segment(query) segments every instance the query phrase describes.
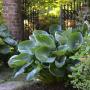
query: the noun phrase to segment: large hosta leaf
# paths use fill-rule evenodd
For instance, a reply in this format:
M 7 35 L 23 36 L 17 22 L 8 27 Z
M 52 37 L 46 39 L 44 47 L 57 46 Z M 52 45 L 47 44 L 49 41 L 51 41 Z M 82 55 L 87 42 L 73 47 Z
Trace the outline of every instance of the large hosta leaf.
M 35 43 L 33 41 L 27 40 L 26 41 L 20 42 L 18 46 L 18 48 L 19 52 L 23 53 L 27 53 L 31 55 L 33 54 L 32 48 L 33 49 L 35 47 Z
M 38 35 L 48 35 L 46 36 L 50 35 L 45 31 L 41 30 L 36 30 L 33 32 L 33 36 L 36 37 Z
M 59 44 L 62 45 L 66 44 L 68 39 L 69 38 L 65 36 L 67 35 L 62 36 L 64 35 L 58 32 L 55 32 L 55 36 L 56 42 L 57 40 Z
M 0 32 L 0 37 L 4 37 L 3 38 L 7 37 L 11 37 L 11 35 L 9 31 L 7 30 L 8 31 L 4 31 Z
M 28 63 L 26 64 L 22 67 L 19 69 L 20 70 L 16 72 L 14 78 L 15 78 L 20 75 L 24 73 L 26 68 L 29 66 L 30 66 L 31 63 Z
M 61 56 L 66 54 L 67 52 L 68 50 L 69 52 L 69 46 L 67 45 L 60 45 L 57 50 L 52 53 L 58 56 Z
M 49 29 L 50 35 L 51 33 L 54 37 L 55 35 L 55 33 L 56 31 L 61 32 L 62 30 L 61 31 L 61 26 L 56 24 L 52 25 L 49 27 Z
M 52 75 L 58 77 L 64 77 L 65 71 L 63 69 L 59 68 L 58 69 L 54 63 L 52 64 L 50 64 L 49 70 Z
M 0 54 L 8 54 L 10 51 L 10 47 L 6 45 L 1 45 L 0 48 Z
M 55 48 L 55 43 L 54 39 L 50 36 L 44 35 L 37 35 L 36 38 L 37 45 L 44 46 L 46 46 L 50 48 Z
M 17 42 L 13 39 L 9 37 L 5 38 L 4 41 L 8 44 L 12 46 L 16 46 L 17 44 Z
M 36 44 L 42 46 L 46 46 L 51 48 L 55 48 L 55 42 L 53 36 L 48 34 L 47 32 L 39 30 L 36 31 L 35 32 L 34 30 L 33 35 L 36 41 Z
M 0 32 L 8 30 L 8 29 L 6 25 L 1 25 L 0 28 Z
M 55 60 L 55 64 L 57 68 L 60 68 L 64 66 L 65 64 L 66 58 L 67 57 L 63 56 L 61 57 L 57 60 Z
M 24 53 L 22 54 L 12 56 L 8 62 L 9 66 L 13 68 L 16 68 L 21 67 L 26 64 L 28 63 L 32 63 L 33 61 L 31 58 L 33 57 L 28 54 Z
M 76 49 L 81 45 L 83 41 L 83 37 L 81 33 L 79 32 L 65 31 L 64 32 L 60 34 L 61 33 L 56 32 L 55 34 L 55 38 L 60 44 L 61 45 L 66 45 L 70 48 L 68 48 L 71 52 L 73 49 Z M 71 49 L 72 50 L 70 50 L 70 49 Z
M 36 49 L 35 54 L 36 58 L 41 62 L 46 63 L 50 63 L 54 62 L 55 58 L 56 57 L 50 57 L 49 54 L 50 56 L 50 52 L 49 48 L 45 47 L 40 47 Z
M 74 32 L 71 34 L 70 35 L 67 43 L 69 47 L 71 47 L 73 49 L 77 49 L 83 42 L 83 37 L 81 33 L 79 32 Z
M 26 80 L 31 80 L 36 77 L 42 68 L 39 66 L 38 66 L 35 68 L 30 72 L 28 74 L 26 78 Z

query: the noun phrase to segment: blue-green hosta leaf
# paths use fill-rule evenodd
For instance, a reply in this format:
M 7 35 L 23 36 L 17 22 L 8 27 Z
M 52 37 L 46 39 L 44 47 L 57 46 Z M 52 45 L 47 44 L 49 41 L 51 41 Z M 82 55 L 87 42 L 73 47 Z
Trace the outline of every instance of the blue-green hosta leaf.
M 7 54 L 11 51 L 9 46 L 5 45 L 2 46 L 1 44 L 0 49 L 0 53 L 3 54 Z
M 57 68 L 59 68 L 63 67 L 64 64 L 65 66 L 66 57 L 65 56 L 61 57 L 59 60 L 55 60 L 55 64 Z
M 29 38 L 29 40 L 36 43 L 35 39 L 33 35 L 30 35 Z
M 42 46 L 46 46 L 50 48 L 55 48 L 56 46 L 55 47 L 55 42 L 51 35 L 47 36 L 48 35 L 37 35 L 35 39 L 37 44 L 38 45 Z
M 67 45 L 62 45 L 58 47 L 58 50 L 53 52 L 55 55 L 60 56 L 65 55 L 68 50 L 69 50 L 69 46 Z
M 61 45 L 63 45 L 67 43 L 68 38 L 64 35 L 64 36 L 60 33 L 59 32 L 55 32 L 55 38 L 57 42 Z
M 9 60 L 8 63 L 11 68 L 16 68 L 21 67 L 26 64 L 28 63 L 32 63 L 33 61 L 31 58 L 33 57 L 28 54 L 24 53 L 21 54 L 12 56 Z
M 8 37 L 4 39 L 5 42 L 10 45 L 15 46 L 17 45 L 17 42 L 13 39 L 9 37 Z
M 45 47 L 40 47 L 35 50 L 35 55 L 37 59 L 41 62 L 46 63 L 50 63 L 54 62 L 55 58 L 56 57 L 49 57 L 50 53 L 50 52 L 49 48 Z
M 0 32 L 0 37 L 6 38 L 4 37 L 11 37 L 10 31 L 9 33 L 8 30 L 6 31 Z
M 15 78 L 20 75 L 24 73 L 26 68 L 32 64 L 30 63 L 25 64 L 23 67 L 21 67 L 19 71 L 16 72 L 14 78 Z
M 56 31 L 61 32 L 62 30 L 61 31 L 61 26 L 56 24 L 52 25 L 49 27 L 49 29 L 50 35 L 51 33 L 54 37 L 55 35 L 55 33 Z
M 38 66 L 35 68 L 30 72 L 28 74 L 26 78 L 26 80 L 31 80 L 36 77 L 42 68 L 39 66 Z
M 35 42 L 28 40 L 24 41 L 23 41 L 19 43 L 18 48 L 19 52 L 23 53 L 27 53 L 31 55 L 33 54 L 33 53 L 32 49 L 35 48 Z
M 49 70 L 52 75 L 58 77 L 64 77 L 65 72 L 63 72 L 65 71 L 60 68 L 57 68 L 55 64 L 55 63 L 51 64 L 50 65 Z
M 33 32 L 33 36 L 36 37 L 38 35 L 48 35 L 46 36 L 50 35 L 45 31 L 41 30 L 34 30 Z
M 70 48 L 73 49 L 77 49 L 83 42 L 83 37 L 81 33 L 79 32 L 73 32 L 69 37 L 69 39 L 67 43 Z
M 8 29 L 6 25 L 0 25 L 0 32 L 5 31 L 9 30 Z

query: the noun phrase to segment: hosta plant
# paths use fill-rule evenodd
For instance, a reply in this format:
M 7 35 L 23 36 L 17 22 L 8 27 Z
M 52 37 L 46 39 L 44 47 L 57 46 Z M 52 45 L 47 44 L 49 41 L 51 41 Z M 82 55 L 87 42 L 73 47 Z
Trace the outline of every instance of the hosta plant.
M 83 36 L 81 32 L 79 31 L 75 31 L 71 30 L 63 31 L 59 29 L 61 28 L 56 28 L 56 25 L 55 28 L 50 28 L 50 33 L 48 33 L 45 31 L 39 30 L 35 30 L 31 36 L 30 35 L 29 40 L 24 41 L 20 42 L 18 46 L 18 50 L 20 53 L 21 54 L 12 56 L 8 62 L 9 66 L 12 68 L 16 69 L 16 73 L 14 77 L 16 77 L 20 75 L 21 74 L 25 73 L 27 81 L 28 80 L 32 80 L 37 78 L 45 83 L 53 83 L 65 80 L 67 79 L 67 75 L 70 71 L 70 67 L 76 64 L 78 60 L 74 60 L 69 58 L 74 55 L 80 48 L 83 42 Z M 54 31 L 53 33 L 53 29 L 55 29 Z M 51 33 L 53 34 L 50 34 Z
M 13 38 L 8 30 L 8 29 L 5 25 L 1 25 L 0 28 L 0 57 L 1 61 L 6 63 L 7 62 L 6 59 L 8 58 L 9 59 L 10 58 L 10 54 L 14 51 L 15 48 L 17 43 Z

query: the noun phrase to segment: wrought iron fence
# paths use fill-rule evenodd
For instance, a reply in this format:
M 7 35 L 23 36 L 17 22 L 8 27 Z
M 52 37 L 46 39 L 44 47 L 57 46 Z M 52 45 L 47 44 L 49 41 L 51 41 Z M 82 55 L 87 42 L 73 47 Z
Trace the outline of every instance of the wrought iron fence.
M 74 2 L 67 4 L 63 5 L 64 4 L 59 5 L 61 4 L 58 4 L 59 11 L 58 9 L 58 15 L 55 14 L 56 10 L 55 12 L 55 6 L 52 8 L 51 4 L 52 2 L 40 2 L 38 1 L 35 5 L 32 0 L 23 0 L 23 14 L 24 30 L 24 38 L 28 38 L 29 35 L 32 34 L 33 30 L 38 29 L 36 30 L 41 29 L 48 31 L 50 25 L 53 24 L 57 24 L 61 25 L 62 28 L 74 27 L 73 28 L 78 24 L 76 24 L 78 21 L 78 13 L 80 12 L 82 4 L 81 2 L 74 0 Z M 45 3 L 46 7 L 42 8 L 44 7 L 40 7 L 40 4 L 42 4 Z M 53 4 L 54 6 L 54 2 L 55 3 L 57 4 L 59 2 L 55 2 L 56 1 L 54 0 L 50 0 L 52 1 L 53 1 Z M 53 16 L 53 13 L 50 11 L 54 11 L 55 16 L 54 14 Z M 49 0 L 47 0 L 49 1 L 51 1 Z M 86 0 L 85 1 L 86 3 Z

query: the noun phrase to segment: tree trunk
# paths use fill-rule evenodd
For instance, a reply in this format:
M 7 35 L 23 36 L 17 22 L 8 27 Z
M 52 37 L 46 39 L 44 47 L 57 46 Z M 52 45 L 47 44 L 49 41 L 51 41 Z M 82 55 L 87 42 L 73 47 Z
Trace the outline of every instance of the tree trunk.
M 22 0 L 3 0 L 3 15 L 5 23 L 8 27 L 8 28 L 11 32 L 13 36 L 14 36 L 16 40 L 21 40 L 23 36 L 23 27 L 22 14 L 21 1 Z

